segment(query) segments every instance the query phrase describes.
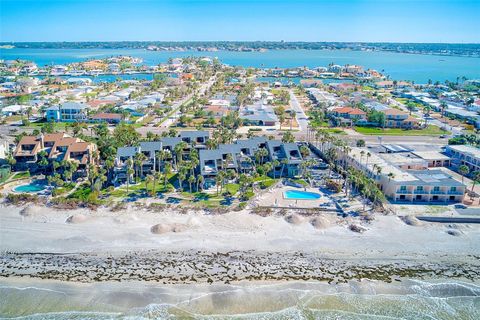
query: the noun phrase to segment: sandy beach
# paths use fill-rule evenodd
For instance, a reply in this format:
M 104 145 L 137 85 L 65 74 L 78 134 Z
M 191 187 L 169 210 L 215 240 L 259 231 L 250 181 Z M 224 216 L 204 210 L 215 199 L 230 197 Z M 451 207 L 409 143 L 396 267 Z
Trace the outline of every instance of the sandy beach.
M 0 307 L 0 314 L 4 316 L 29 316 L 40 311 L 47 318 L 67 319 L 71 317 L 103 319 L 120 318 L 131 315 L 154 318 L 201 318 L 207 315 L 236 318 L 241 313 L 245 318 L 286 319 L 335 318 L 368 316 L 370 311 L 364 309 L 365 305 L 373 306 L 371 315 L 409 315 L 414 318 L 423 318 L 456 319 L 458 314 L 477 315 L 480 272 L 480 226 L 416 223 L 410 226 L 397 216 L 376 214 L 373 221 L 365 221 L 359 218 L 342 218 L 324 214 L 304 216 L 284 211 L 262 217 L 247 210 L 214 215 L 203 211 L 150 210 L 133 207 L 114 212 L 104 207 L 96 211 L 84 209 L 62 211 L 40 206 L 1 206 L 0 211 L 0 291 L 5 298 Z M 18 297 L 22 297 L 23 307 L 11 307 Z M 438 300 L 447 305 L 438 310 Z M 357 226 L 361 232 L 352 232 L 352 225 Z M 462 303 L 456 300 L 460 294 Z

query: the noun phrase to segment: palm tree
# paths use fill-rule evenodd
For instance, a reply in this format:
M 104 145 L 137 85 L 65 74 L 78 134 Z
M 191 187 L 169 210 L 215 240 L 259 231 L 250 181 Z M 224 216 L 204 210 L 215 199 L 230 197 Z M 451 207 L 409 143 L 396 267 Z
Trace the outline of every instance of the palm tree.
M 156 186 L 157 180 L 158 182 L 161 178 L 161 173 L 159 172 L 155 172 L 153 175 L 153 185 L 152 196 L 156 196 L 157 192 L 156 190 Z
M 196 180 L 195 176 L 194 175 L 190 175 L 188 179 L 189 186 L 190 192 L 191 194 L 192 192 L 192 184 L 194 184 Z
M 168 177 L 171 173 L 172 169 L 172 164 L 170 163 L 166 163 L 164 167 L 164 185 L 165 189 L 167 187 Z
M 152 184 L 153 186 L 152 192 L 149 194 L 153 195 L 154 193 L 155 184 L 154 183 L 155 179 L 153 175 L 147 175 L 147 176 L 145 180 L 145 189 L 148 195 L 148 185 Z
M 389 175 L 387 175 L 389 179 L 389 183 L 390 181 L 390 180 L 395 178 L 395 174 L 391 172 L 389 173 L 387 174 Z
M 126 176 L 127 191 L 127 195 L 129 191 L 129 187 L 130 179 L 131 175 L 135 172 L 134 171 L 132 168 L 133 164 L 133 160 L 130 158 L 129 158 L 126 163 L 127 169 L 126 167 L 126 172 L 127 178 Z
M 174 147 L 175 158 L 176 162 L 175 161 L 175 166 L 178 172 L 179 168 L 179 164 L 182 160 L 183 151 L 188 147 L 188 144 L 185 142 L 183 141 L 179 143 Z
M 465 165 L 460 165 L 462 166 L 459 166 L 458 170 L 459 172 L 462 176 L 462 185 L 464 182 L 464 176 L 468 175 L 470 171 L 469 167 Z
M 199 190 L 200 185 L 203 191 L 203 189 L 204 177 L 202 175 L 198 175 L 197 180 L 197 184 L 196 189 L 198 193 Z
M 471 194 L 471 198 L 473 201 L 474 190 L 475 184 L 478 182 L 480 182 L 480 171 L 474 171 L 472 174 L 472 183 Z
M 147 159 L 146 155 L 141 152 L 140 152 L 136 154 L 135 153 L 134 160 L 136 168 L 136 182 L 139 174 L 138 171 L 140 171 L 140 177 L 143 177 L 143 162 L 147 160 Z
M 288 164 L 288 159 L 285 158 L 281 160 L 282 167 L 281 170 L 280 175 L 280 179 L 282 178 L 285 166 Z

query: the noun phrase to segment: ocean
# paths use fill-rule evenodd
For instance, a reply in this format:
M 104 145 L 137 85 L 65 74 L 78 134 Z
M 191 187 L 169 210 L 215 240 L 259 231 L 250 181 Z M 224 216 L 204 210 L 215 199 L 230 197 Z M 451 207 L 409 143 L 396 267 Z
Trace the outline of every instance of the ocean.
M 278 67 L 287 68 L 302 66 L 312 67 L 326 66 L 330 63 L 341 64 L 356 64 L 382 71 L 393 79 L 414 81 L 418 83 L 425 83 L 429 80 L 444 82 L 445 80 L 456 81 L 458 77 L 466 77 L 470 79 L 480 79 L 480 58 L 467 57 L 412 54 L 388 52 L 378 52 L 343 50 L 271 50 L 264 52 L 242 52 L 224 51 L 210 52 L 188 51 L 149 51 L 142 49 L 24 49 L 13 48 L 15 49 L 0 49 L 0 59 L 10 60 L 15 59 L 24 59 L 33 61 L 40 65 L 57 64 L 65 64 L 95 58 L 104 58 L 119 55 L 129 55 L 142 58 L 145 64 L 154 65 L 164 62 L 173 57 L 202 56 L 217 57 L 224 63 L 235 66 L 270 68 Z
M 474 284 L 456 281 L 430 282 L 415 280 L 405 280 L 401 282 L 388 283 L 366 280 L 337 285 L 318 282 L 288 282 L 269 284 L 244 283 L 236 285 L 183 285 L 169 286 L 135 282 L 86 284 L 20 279 L 7 281 L 2 279 L 0 283 L 0 318 L 31 319 L 270 319 L 432 319 L 480 319 L 480 287 Z

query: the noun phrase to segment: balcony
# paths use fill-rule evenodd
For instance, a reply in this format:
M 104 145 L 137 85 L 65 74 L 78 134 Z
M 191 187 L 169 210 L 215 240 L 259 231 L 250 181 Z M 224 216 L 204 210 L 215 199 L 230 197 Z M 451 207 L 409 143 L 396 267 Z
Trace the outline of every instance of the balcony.
M 429 193 L 435 195 L 444 195 L 445 193 L 445 191 L 437 190 L 438 191 L 433 190 Z
M 455 191 L 450 190 L 449 192 L 448 190 L 448 194 L 451 195 L 463 195 L 464 193 L 465 192 Z
M 395 192 L 398 194 L 412 194 L 412 191 L 410 190 L 406 190 L 406 189 L 404 190 L 400 189 Z
M 429 192 L 425 190 L 414 190 L 414 194 L 428 194 Z

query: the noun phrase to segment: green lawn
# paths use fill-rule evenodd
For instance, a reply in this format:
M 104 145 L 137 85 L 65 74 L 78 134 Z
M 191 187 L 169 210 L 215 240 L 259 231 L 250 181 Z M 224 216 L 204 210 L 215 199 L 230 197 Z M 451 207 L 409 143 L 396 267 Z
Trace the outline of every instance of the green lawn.
M 54 126 L 54 130 L 59 131 L 65 131 L 65 130 L 67 123 L 63 122 L 57 122 L 53 123 Z M 40 122 L 36 122 L 30 123 L 29 128 L 38 129 L 42 128 L 47 122 L 41 121 Z
M 342 129 L 334 128 L 327 128 L 323 130 L 325 131 L 332 134 L 342 135 L 346 135 L 346 134 Z
M 443 130 L 436 126 L 430 125 L 423 129 L 418 129 L 407 130 L 396 128 L 388 128 L 384 129 L 372 127 L 355 127 L 355 130 L 360 133 L 366 135 L 388 135 L 411 136 L 428 136 L 443 135 L 447 135 L 451 133 Z
M 27 178 L 31 177 L 30 176 L 30 172 L 28 171 L 23 171 L 19 172 L 15 172 L 13 175 L 12 180 L 17 180 Z

